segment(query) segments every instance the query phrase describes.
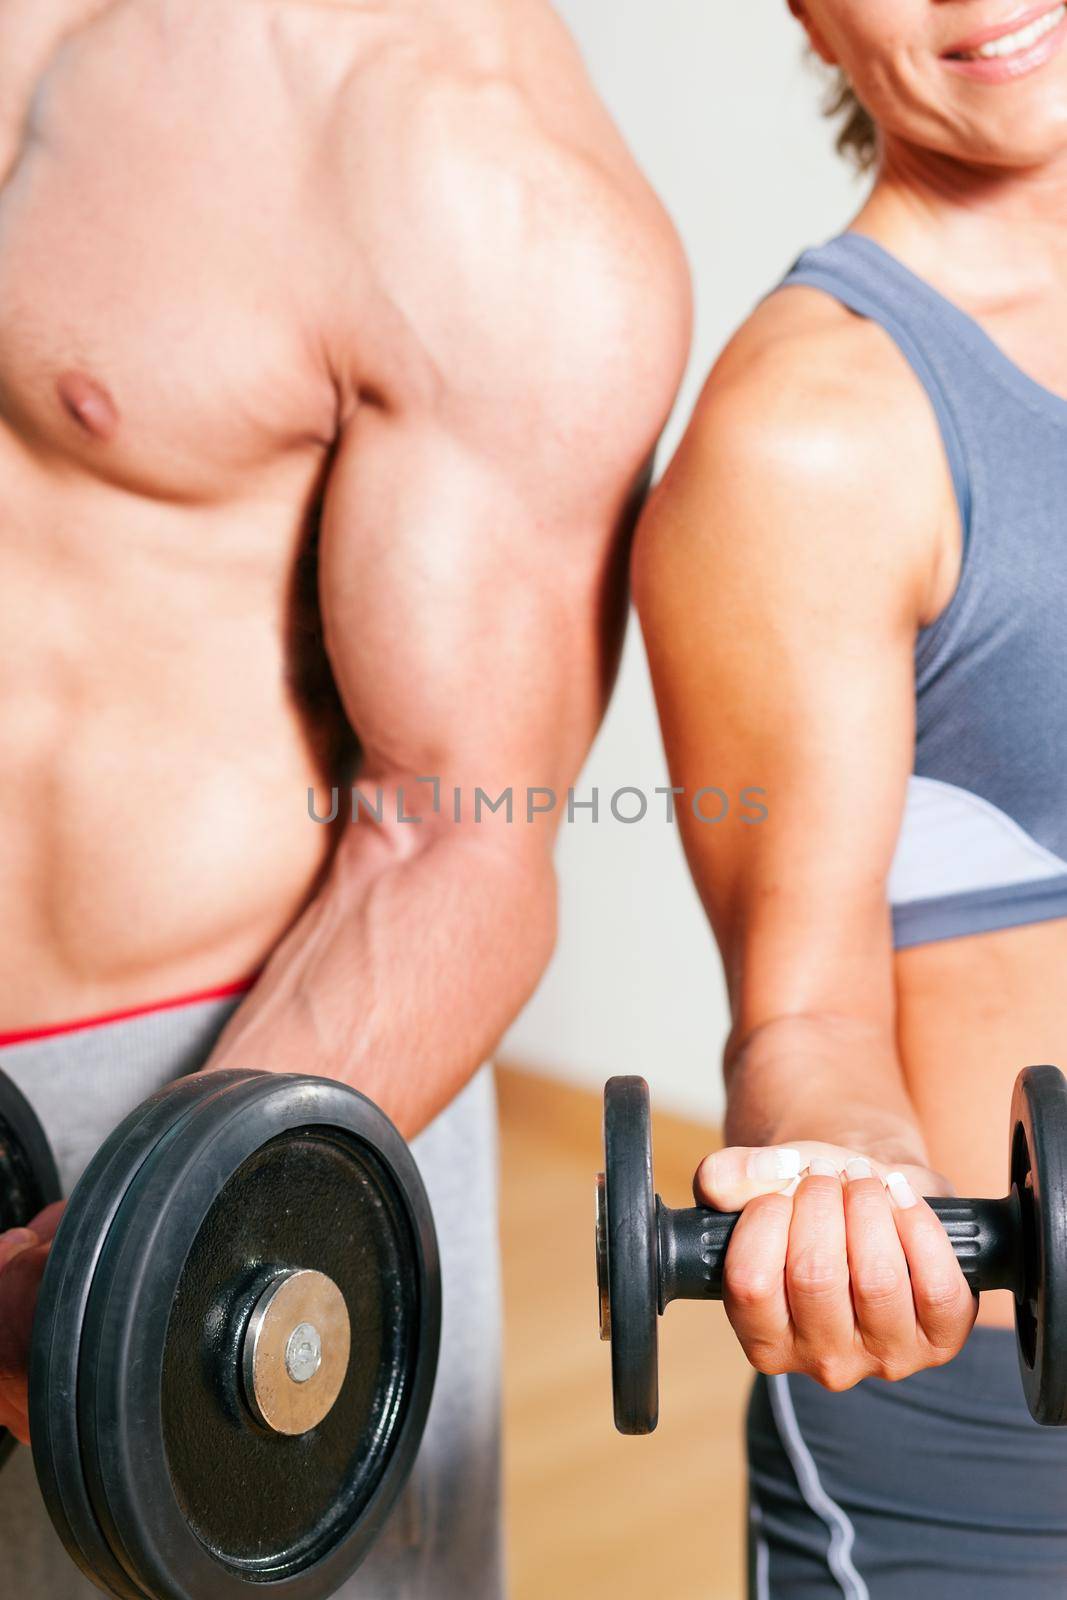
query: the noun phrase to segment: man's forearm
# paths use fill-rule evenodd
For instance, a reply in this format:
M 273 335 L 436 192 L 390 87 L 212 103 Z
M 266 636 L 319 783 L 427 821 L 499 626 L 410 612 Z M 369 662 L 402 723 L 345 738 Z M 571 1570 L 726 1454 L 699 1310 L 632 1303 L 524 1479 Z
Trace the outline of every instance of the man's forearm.
M 492 1051 L 539 981 L 555 938 L 555 886 L 550 857 L 540 843 L 502 840 L 500 830 L 457 827 L 428 821 L 400 838 L 361 822 L 347 830 L 324 886 L 273 956 L 255 989 L 225 1032 L 208 1067 L 242 1067 L 279 1072 L 309 1072 L 339 1079 L 369 1095 L 411 1138 L 445 1106 Z
M 725 1131 L 727 1143 L 754 1146 L 816 1140 L 862 1150 L 874 1159 L 891 1164 L 929 1165 L 925 1143 L 909 1098 L 893 1042 L 882 1029 L 849 1018 L 816 1015 L 779 1017 L 729 1044 L 726 1055 L 728 1102 Z

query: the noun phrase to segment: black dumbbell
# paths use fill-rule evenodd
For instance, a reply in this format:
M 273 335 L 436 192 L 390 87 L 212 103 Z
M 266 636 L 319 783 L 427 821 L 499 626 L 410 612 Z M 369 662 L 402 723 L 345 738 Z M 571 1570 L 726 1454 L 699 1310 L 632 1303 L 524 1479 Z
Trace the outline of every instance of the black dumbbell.
M 30 1371 L 30 1428 L 35 1469 L 47 1510 L 72 1560 L 97 1587 L 124 1600 L 265 1600 L 280 1590 L 288 1600 L 322 1600 L 340 1587 L 371 1547 L 415 1462 L 434 1385 L 440 1333 L 440 1278 L 436 1238 L 426 1191 L 405 1142 L 380 1110 L 356 1091 L 321 1078 L 221 1071 L 189 1077 L 149 1098 L 107 1139 L 72 1193 L 50 1250 L 33 1329 Z M 4 1139 L 8 1168 L 49 1177 L 47 1140 L 23 1119 Z
M 604 1117 L 605 1169 L 597 1181 L 596 1253 L 602 1339 L 611 1341 L 615 1424 L 621 1433 L 646 1435 L 656 1427 L 658 1416 L 657 1318 L 674 1299 L 722 1299 L 726 1251 L 738 1216 L 702 1208 L 672 1210 L 654 1193 L 648 1085 L 639 1077 L 615 1077 L 606 1085 Z M 933 1198 L 928 1202 L 943 1222 L 971 1290 L 1009 1289 L 1014 1294 L 1019 1363 L 1026 1400 L 1034 1420 L 1047 1425 L 1067 1425 L 1067 1081 L 1056 1066 L 1027 1067 L 1017 1078 L 1011 1105 L 1008 1196 L 1000 1200 Z
M 0 1232 L 27 1225 L 46 1206 L 61 1198 L 61 1188 L 52 1151 L 33 1109 L 9 1078 L 0 1072 Z M 16 1441 L 4 1430 L 0 1428 L 0 1465 L 10 1455 Z

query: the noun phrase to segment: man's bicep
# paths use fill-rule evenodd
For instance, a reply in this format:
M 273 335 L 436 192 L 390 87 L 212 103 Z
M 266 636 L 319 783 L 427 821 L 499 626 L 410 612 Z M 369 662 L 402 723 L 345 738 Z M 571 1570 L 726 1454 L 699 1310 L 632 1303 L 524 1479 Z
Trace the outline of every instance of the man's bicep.
M 429 420 L 415 423 L 368 410 L 338 452 L 324 507 L 320 580 L 327 646 L 342 698 L 371 770 L 439 777 L 445 784 L 557 788 L 571 781 L 597 728 L 610 688 L 624 615 L 624 555 L 618 527 L 594 514 L 570 527 L 533 499 L 520 475 L 483 460 Z

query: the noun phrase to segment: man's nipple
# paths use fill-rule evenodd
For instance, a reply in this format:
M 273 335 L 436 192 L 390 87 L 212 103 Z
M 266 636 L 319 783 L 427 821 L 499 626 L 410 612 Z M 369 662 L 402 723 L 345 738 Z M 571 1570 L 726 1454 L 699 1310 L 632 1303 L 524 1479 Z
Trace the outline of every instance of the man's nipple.
M 117 407 L 108 390 L 81 372 L 69 371 L 60 375 L 56 384 L 58 396 L 65 410 L 84 432 L 96 439 L 106 440 L 112 437 L 118 428 L 120 419 Z

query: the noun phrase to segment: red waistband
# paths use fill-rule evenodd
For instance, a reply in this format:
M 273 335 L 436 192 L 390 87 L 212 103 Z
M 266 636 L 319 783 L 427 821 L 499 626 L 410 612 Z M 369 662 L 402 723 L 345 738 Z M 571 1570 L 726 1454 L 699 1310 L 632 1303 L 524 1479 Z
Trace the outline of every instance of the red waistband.
M 225 985 L 174 998 L 133 1007 L 85 1018 L 28 1029 L 0 1033 L 0 1048 L 80 1031 L 192 1005 L 240 996 L 251 990 L 257 979 L 256 975 Z

